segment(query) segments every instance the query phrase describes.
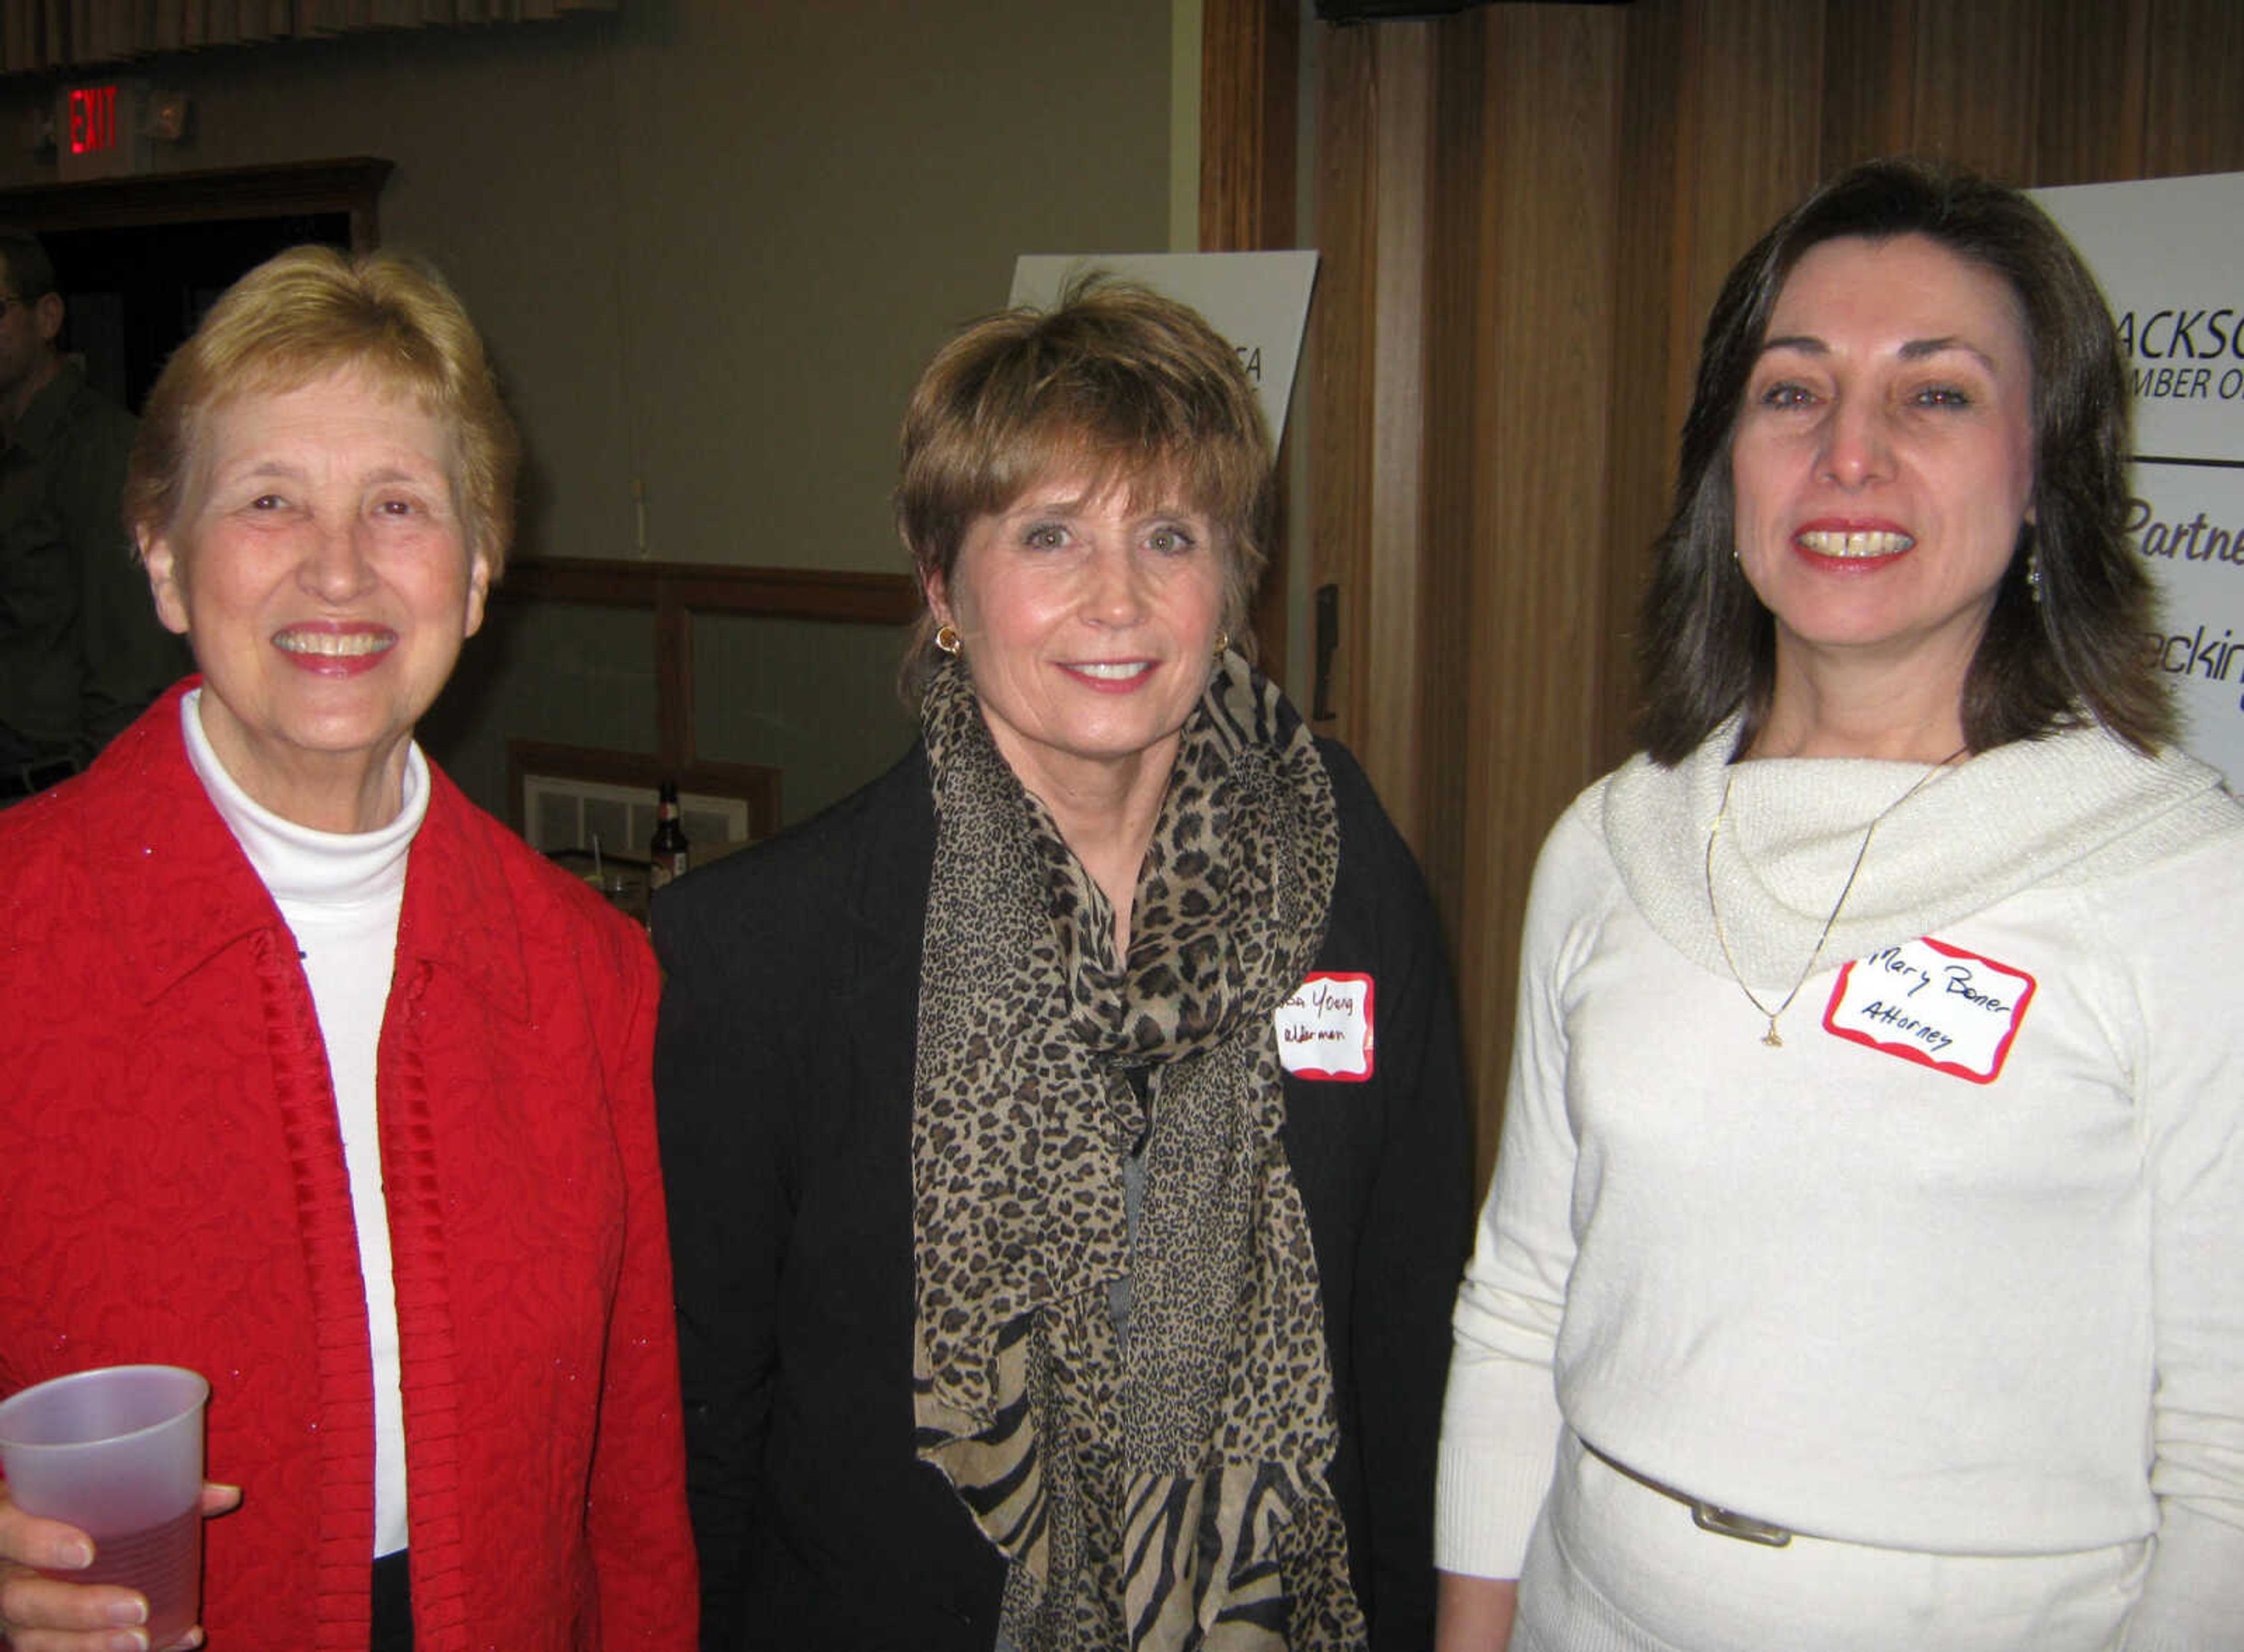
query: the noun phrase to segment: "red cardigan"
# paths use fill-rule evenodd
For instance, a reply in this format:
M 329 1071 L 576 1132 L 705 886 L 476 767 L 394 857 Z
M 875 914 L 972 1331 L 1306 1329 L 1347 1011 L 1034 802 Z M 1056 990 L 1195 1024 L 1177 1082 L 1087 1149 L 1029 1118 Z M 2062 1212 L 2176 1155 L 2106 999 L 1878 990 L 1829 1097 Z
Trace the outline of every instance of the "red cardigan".
M 209 1378 L 207 1473 L 246 1489 L 242 1507 L 207 1526 L 204 1620 L 213 1652 L 363 1652 L 368 1639 L 374 1459 L 369 1338 L 349 1193 L 325 1053 L 290 932 L 188 764 L 179 725 L 180 686 L 157 701 L 82 777 L 0 815 L 0 1395 L 54 1375 L 115 1362 L 178 1363 Z M 685 1504 L 671 1290 L 649 1081 L 658 978 L 642 936 L 580 884 L 549 866 L 432 769 L 430 806 L 409 856 L 393 980 L 378 1052 L 380 1130 L 402 1351 L 416 1652 L 690 1649 L 698 1591 Z

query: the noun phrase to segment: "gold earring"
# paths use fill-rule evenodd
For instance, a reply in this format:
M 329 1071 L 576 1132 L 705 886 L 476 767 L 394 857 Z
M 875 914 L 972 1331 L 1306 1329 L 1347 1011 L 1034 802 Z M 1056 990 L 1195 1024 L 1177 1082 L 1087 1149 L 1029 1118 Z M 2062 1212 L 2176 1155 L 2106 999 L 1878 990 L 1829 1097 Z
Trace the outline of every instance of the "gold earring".
M 938 626 L 934 637 L 935 645 L 944 655 L 957 657 L 962 652 L 963 641 L 961 635 L 953 625 L 946 622 Z
M 1220 630 L 1215 640 L 1213 650 L 1213 658 L 1220 662 L 1230 647 L 1230 640 L 1227 631 Z

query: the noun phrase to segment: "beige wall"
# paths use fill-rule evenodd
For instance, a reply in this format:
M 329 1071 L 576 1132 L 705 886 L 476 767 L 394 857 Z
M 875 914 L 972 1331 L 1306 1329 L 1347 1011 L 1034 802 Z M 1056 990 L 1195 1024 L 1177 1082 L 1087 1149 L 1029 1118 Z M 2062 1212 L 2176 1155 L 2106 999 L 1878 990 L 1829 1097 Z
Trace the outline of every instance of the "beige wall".
M 903 572 L 888 516 L 895 427 L 916 372 L 956 323 L 1003 304 L 1017 252 L 1168 250 L 1196 208 L 1199 0 L 622 0 L 621 14 L 533 27 L 375 36 L 166 60 L 140 72 L 194 98 L 193 139 L 157 162 L 165 172 L 370 154 L 397 163 L 382 204 L 384 242 L 431 256 L 456 284 L 490 340 L 527 446 L 522 552 L 568 558 L 637 555 L 632 479 L 645 484 L 648 554 L 658 559 Z M 697 747 L 705 759 L 781 766 L 786 816 L 795 819 L 881 768 L 910 737 L 890 697 L 895 650 L 867 628 L 779 621 L 718 628 L 697 647 Z M 477 801 L 503 814 L 507 736 L 653 750 L 653 633 L 634 615 L 535 612 L 502 604 L 423 731 L 431 749 Z M 26 133 L 46 86 L 0 82 L 0 133 Z M 0 150 L 0 188 L 52 178 L 20 142 Z
M 428 253 L 450 275 L 492 342 L 531 455 L 524 549 L 563 556 L 631 556 L 635 545 L 632 478 L 645 481 L 651 554 L 668 559 L 897 570 L 886 505 L 895 423 L 915 371 L 954 323 L 1004 302 L 1016 252 L 1166 248 L 1171 241 L 1172 0 L 1054 5 L 1036 0 L 624 0 L 621 15 L 530 27 L 375 36 L 165 60 L 148 73 L 195 98 L 194 138 L 158 161 L 163 171 L 374 153 L 398 163 L 382 204 L 385 241 Z M 44 86 L 0 83 L 0 133 L 24 134 Z M 17 141 L 0 153 L 0 187 L 52 177 Z

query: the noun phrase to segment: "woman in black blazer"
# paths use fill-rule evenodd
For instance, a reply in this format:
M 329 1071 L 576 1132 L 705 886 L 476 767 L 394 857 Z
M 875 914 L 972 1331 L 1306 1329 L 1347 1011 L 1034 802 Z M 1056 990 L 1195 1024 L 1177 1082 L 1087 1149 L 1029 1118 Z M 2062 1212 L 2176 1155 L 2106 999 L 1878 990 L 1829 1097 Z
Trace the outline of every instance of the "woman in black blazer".
M 1451 1293 L 1470 1221 L 1464 1101 L 1439 934 L 1416 868 L 1353 761 L 1318 739 L 1240 648 L 1272 491 L 1268 441 L 1235 353 L 1188 308 L 1139 289 L 1093 281 L 1045 314 L 1017 310 L 969 328 L 927 369 L 904 423 L 899 525 L 929 601 L 916 649 L 923 738 L 893 770 L 808 824 L 687 879 L 657 902 L 654 928 L 668 977 L 657 1060 L 679 1299 L 693 1506 L 703 1561 L 706 1648 L 1414 1648 L 1431 1640 L 1430 1496 Z

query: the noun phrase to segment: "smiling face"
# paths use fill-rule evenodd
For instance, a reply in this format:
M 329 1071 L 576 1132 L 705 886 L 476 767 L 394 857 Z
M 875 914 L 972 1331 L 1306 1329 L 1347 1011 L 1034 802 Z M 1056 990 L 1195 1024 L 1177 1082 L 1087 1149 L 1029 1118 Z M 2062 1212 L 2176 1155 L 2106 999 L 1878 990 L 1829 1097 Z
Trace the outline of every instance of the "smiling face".
M 1222 552 L 1208 518 L 1149 484 L 1088 494 L 1080 478 L 1063 477 L 1031 487 L 1004 511 L 977 518 L 967 530 L 950 576 L 928 575 L 929 605 L 938 621 L 956 627 L 977 698 L 998 748 L 1029 789 L 1045 798 L 1103 789 L 1152 769 L 1165 777 L 1174 756 L 1179 731 L 1208 683 L 1222 605 Z
M 1896 667 L 1959 704 L 1965 676 L 2029 511 L 2034 468 L 2031 354 L 2016 302 L 2003 278 L 1918 234 L 1879 242 L 1853 237 L 1823 242 L 1801 257 L 1780 293 L 1733 432 L 1736 553 L 1745 575 L 1775 620 L 1779 710 L 1789 681 L 1837 664 Z
M 206 681 L 199 708 L 204 728 L 229 773 L 254 800 L 287 818 L 325 830 L 367 830 L 386 824 L 401 805 L 405 752 L 414 727 L 450 674 L 463 640 L 480 626 L 489 571 L 465 546 L 453 481 L 455 447 L 449 430 L 409 396 L 390 395 L 348 369 L 282 393 L 248 393 L 219 403 L 204 416 L 186 499 L 178 519 L 142 545 L 159 613 L 166 626 L 187 636 Z

